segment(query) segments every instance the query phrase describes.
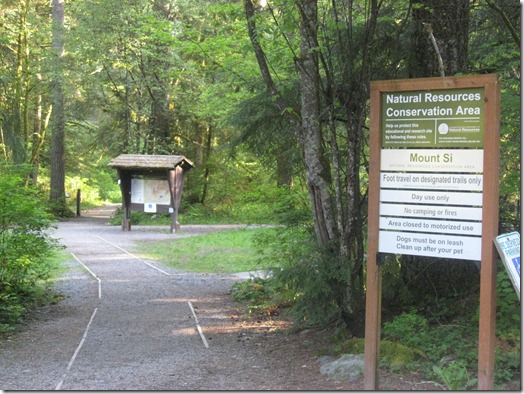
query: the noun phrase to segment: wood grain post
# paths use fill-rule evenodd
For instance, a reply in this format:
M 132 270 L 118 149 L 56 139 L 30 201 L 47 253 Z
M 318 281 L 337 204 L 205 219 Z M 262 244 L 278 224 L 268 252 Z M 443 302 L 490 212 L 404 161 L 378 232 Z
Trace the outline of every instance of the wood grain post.
M 496 249 L 492 240 L 498 235 L 499 187 L 500 135 L 500 90 L 498 80 L 495 75 L 488 75 L 485 84 L 485 103 L 484 162 L 484 180 L 482 226 L 482 253 L 480 287 L 479 343 L 478 348 L 478 390 L 492 390 L 494 385 L 494 359 L 496 340 L 495 330 L 496 326 L 496 286 L 497 262 Z
M 368 208 L 368 242 L 366 274 L 366 308 L 365 331 L 365 355 L 364 386 L 365 390 L 378 390 L 378 371 L 380 348 L 381 302 L 381 282 L 382 276 L 381 267 L 377 265 L 379 220 L 380 163 L 381 137 L 380 126 L 380 92 L 376 84 L 371 82 L 370 134 L 370 150 Z

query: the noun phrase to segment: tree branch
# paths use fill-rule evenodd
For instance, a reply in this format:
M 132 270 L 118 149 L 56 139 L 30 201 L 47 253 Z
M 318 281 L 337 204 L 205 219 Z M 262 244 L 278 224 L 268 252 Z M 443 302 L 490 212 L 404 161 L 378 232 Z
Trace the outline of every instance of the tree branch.
M 500 15 L 505 25 L 510 33 L 518 48 L 520 49 L 521 46 L 520 39 L 519 35 L 516 30 L 513 26 L 507 15 L 503 9 L 497 5 L 491 0 L 485 0 L 487 5 L 494 11 Z
M 433 34 L 432 25 L 429 23 L 423 23 L 425 32 L 428 32 L 430 38 L 434 47 L 435 51 L 437 55 L 439 66 L 439 70 L 441 77 L 445 77 L 444 67 L 442 57 L 440 53 L 438 45 L 435 38 Z

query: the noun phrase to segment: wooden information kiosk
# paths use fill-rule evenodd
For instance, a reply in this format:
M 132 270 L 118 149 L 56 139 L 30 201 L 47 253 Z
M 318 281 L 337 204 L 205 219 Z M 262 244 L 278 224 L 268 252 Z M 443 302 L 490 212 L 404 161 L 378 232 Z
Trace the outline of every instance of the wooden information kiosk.
M 178 210 L 183 189 L 184 173 L 195 166 L 183 156 L 169 155 L 152 155 L 122 154 L 111 161 L 109 165 L 118 171 L 119 180 L 122 196 L 124 215 L 122 223 L 122 230 L 131 231 L 131 223 L 130 216 L 131 210 L 155 213 L 170 213 L 172 217 L 171 232 L 177 231 L 180 227 L 178 220 Z

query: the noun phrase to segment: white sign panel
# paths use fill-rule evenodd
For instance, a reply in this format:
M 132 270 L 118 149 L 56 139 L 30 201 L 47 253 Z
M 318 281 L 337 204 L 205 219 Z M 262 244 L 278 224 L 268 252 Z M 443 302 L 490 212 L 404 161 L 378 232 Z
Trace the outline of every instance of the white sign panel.
M 380 188 L 412 189 L 441 190 L 466 191 L 471 191 L 482 192 L 483 188 L 483 175 L 479 174 L 472 175 L 470 174 L 438 174 L 416 173 L 394 173 L 380 172 Z
M 495 244 L 500 256 L 503 261 L 512 283 L 520 300 L 520 282 L 521 278 L 520 271 L 520 262 L 521 258 L 520 251 L 520 235 L 517 231 L 512 233 L 500 235 L 495 240 Z
M 483 172 L 483 149 L 382 149 L 381 156 L 381 171 L 404 171 L 447 172 L 478 173 Z
M 452 219 L 457 220 L 469 220 L 478 221 L 482 220 L 482 208 L 472 207 L 439 206 L 427 205 L 404 205 L 398 204 L 380 203 L 380 216 L 399 216 L 408 217 Z
M 481 260 L 481 237 L 473 237 L 446 235 L 442 235 L 419 233 L 409 232 L 379 231 L 379 238 L 380 252 L 398 254 L 416 255 L 423 256 L 470 260 Z
M 449 234 L 457 234 L 469 236 L 480 236 L 482 231 L 482 224 L 479 222 L 453 221 L 432 220 L 404 218 L 381 216 L 379 220 L 379 228 L 386 230 L 411 231 L 420 232 L 442 233 Z
M 144 204 L 144 212 L 151 213 L 156 213 L 157 211 L 157 204 L 151 203 L 148 203 Z
M 380 201 L 389 202 L 421 203 L 426 204 L 431 203 L 457 205 L 478 206 L 482 206 L 482 193 L 470 193 L 450 192 L 446 191 L 438 192 L 414 190 L 413 191 L 397 190 L 392 190 L 382 189 L 380 192 Z

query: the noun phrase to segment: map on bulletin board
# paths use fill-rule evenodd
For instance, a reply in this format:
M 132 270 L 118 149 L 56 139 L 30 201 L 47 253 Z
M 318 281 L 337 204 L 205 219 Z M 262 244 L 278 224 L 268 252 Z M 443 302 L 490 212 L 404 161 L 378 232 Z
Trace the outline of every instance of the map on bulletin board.
M 171 200 L 170 195 L 169 184 L 167 180 L 149 179 L 131 179 L 131 202 L 141 204 L 170 205 Z

